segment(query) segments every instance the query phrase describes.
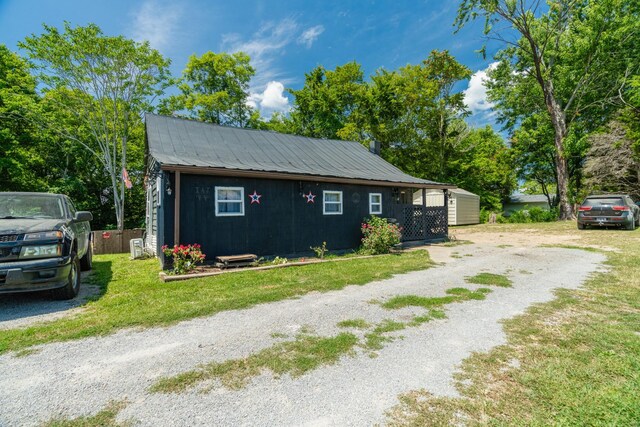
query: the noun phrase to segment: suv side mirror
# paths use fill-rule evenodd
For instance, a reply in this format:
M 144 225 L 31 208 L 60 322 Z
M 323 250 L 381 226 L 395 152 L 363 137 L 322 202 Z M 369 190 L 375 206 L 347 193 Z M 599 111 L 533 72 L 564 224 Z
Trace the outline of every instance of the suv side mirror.
M 79 221 L 77 222 L 84 221 L 91 221 L 93 220 L 93 216 L 91 212 L 85 211 L 77 211 L 73 221 Z

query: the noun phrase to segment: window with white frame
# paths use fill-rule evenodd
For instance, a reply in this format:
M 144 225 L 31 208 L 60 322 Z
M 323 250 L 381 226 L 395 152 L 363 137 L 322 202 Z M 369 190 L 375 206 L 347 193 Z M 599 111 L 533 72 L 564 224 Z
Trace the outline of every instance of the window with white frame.
M 215 187 L 215 202 L 216 216 L 244 216 L 244 187 Z
M 372 214 L 382 214 L 382 194 L 380 193 L 370 193 L 369 196 L 369 213 Z
M 343 202 L 342 204 L 343 195 L 342 191 L 323 191 L 323 215 L 341 215 L 343 211 Z

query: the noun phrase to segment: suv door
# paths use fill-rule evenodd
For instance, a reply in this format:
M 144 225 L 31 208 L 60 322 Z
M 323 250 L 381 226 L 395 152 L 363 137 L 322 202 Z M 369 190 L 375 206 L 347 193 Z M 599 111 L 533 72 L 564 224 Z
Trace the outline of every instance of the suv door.
M 76 234 L 78 248 L 77 249 L 77 253 L 79 257 L 83 257 L 88 248 L 90 236 L 90 227 L 89 223 L 85 221 L 78 222 L 72 221 L 75 217 L 77 210 L 69 198 L 65 197 L 66 204 L 70 215 L 72 220 L 71 225 L 73 229 Z

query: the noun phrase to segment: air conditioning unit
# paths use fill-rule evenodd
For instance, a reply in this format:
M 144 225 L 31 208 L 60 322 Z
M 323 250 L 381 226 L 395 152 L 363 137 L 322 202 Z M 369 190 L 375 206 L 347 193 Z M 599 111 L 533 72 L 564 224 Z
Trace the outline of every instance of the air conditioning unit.
M 135 238 L 130 240 L 130 250 L 131 258 L 134 259 L 142 258 L 143 257 L 145 253 L 144 248 L 144 242 L 142 238 Z

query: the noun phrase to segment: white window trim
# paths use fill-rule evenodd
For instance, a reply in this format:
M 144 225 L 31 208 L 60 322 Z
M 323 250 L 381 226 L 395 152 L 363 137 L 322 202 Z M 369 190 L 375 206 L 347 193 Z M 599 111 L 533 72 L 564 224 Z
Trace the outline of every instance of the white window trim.
M 343 213 L 343 192 L 341 191 L 323 191 L 323 215 L 342 215 Z M 327 204 L 333 204 L 331 205 L 339 204 L 340 208 L 340 212 L 327 212 L 326 209 Z M 329 201 L 326 200 L 326 195 L 329 194 L 339 194 L 340 201 L 339 202 Z
M 215 186 L 215 216 L 244 216 L 244 187 L 221 187 Z M 218 190 L 233 190 L 238 191 L 239 189 L 241 195 L 240 200 L 218 200 Z M 241 209 L 239 213 L 219 212 L 219 203 L 238 203 L 239 201 L 241 204 Z
M 369 193 L 369 214 L 373 214 L 380 215 L 382 214 L 382 194 L 380 193 Z M 373 199 L 374 195 L 379 197 L 379 202 L 377 203 L 373 203 Z M 374 205 L 380 206 L 378 211 L 374 211 Z
M 161 177 L 157 177 L 156 180 L 156 190 L 158 197 L 158 202 L 157 206 L 160 207 L 162 206 L 162 192 L 163 194 L 162 187 L 162 182 Z

